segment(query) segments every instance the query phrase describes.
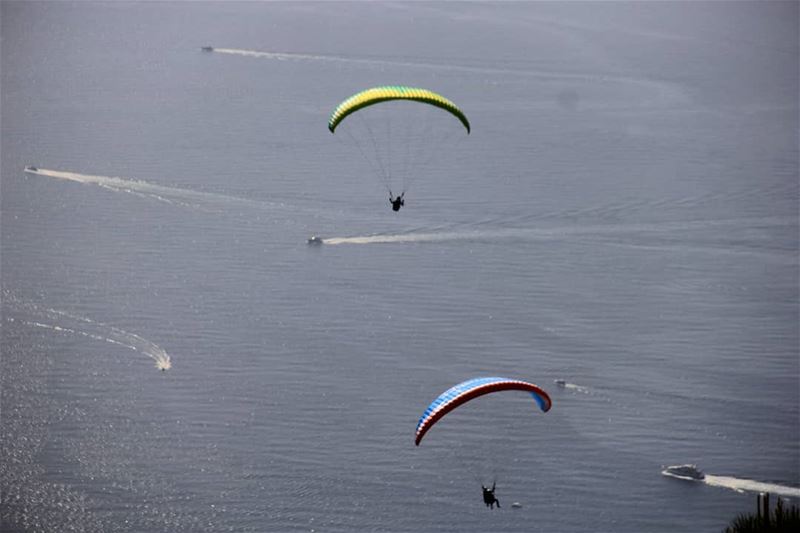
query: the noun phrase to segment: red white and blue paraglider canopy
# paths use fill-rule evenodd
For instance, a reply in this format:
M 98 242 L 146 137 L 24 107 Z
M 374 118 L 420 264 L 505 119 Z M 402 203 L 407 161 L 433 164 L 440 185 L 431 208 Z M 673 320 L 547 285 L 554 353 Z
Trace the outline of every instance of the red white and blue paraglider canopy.
M 552 404 L 550 397 L 544 390 L 529 382 L 498 377 L 482 377 L 468 380 L 454 386 L 443 393 L 430 404 L 419 420 L 416 430 L 415 444 L 418 445 L 426 433 L 434 424 L 448 413 L 459 406 L 475 398 L 491 393 L 510 390 L 517 390 L 529 392 L 543 412 L 547 412 L 551 408 Z

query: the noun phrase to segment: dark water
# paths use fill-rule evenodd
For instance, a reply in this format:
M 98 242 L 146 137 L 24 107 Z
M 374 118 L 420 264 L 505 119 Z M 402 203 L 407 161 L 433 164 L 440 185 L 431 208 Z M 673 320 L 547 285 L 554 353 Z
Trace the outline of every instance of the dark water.
M 798 324 L 798 3 L 433 4 L 295 3 L 2 3 L 2 435 L 2 531 L 716 531 L 754 504 L 755 480 L 791 496 L 800 484 Z M 396 83 L 431 88 L 456 102 L 469 117 L 474 131 L 415 182 L 402 212 L 390 212 L 382 184 L 353 151 L 326 130 L 327 116 L 339 101 L 366 87 Z M 486 397 L 450 415 L 414 447 L 414 426 L 428 402 L 454 383 L 481 374 L 531 379 L 551 392 L 553 409 L 542 415 L 524 394 Z M 709 474 L 709 483 L 689 483 L 661 476 L 663 465 L 695 463 Z M 502 511 L 490 511 L 481 504 L 479 484 L 497 479 Z M 329 239 L 322 247 L 305 245 L 311 233 Z

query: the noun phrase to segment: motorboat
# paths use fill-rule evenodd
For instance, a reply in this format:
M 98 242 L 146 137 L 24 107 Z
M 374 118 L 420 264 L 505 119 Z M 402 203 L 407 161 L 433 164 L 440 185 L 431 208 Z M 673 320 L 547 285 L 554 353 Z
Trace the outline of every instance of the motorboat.
M 562 388 L 566 387 L 566 381 L 563 379 L 555 379 L 554 381 L 557 386 Z
M 38 172 L 38 168 L 34 166 L 27 166 L 23 169 L 27 172 Z
M 201 47 L 201 50 L 205 52 L 213 52 L 214 50 L 214 48 L 210 46 L 205 46 Z
M 703 480 L 706 475 L 693 464 L 681 465 L 667 466 L 662 472 L 663 475 L 689 480 Z
M 308 237 L 307 244 L 312 245 L 320 245 L 324 243 L 324 241 L 321 237 L 317 236 L 313 236 L 309 238 Z

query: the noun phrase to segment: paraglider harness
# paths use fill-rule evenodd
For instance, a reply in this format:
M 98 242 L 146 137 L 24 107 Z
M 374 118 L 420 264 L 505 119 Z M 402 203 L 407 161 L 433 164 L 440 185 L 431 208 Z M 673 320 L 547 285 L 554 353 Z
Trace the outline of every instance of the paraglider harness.
M 390 190 L 390 202 L 392 206 L 393 211 L 398 212 L 403 205 L 404 207 L 404 192 L 395 198 Z
M 499 500 L 495 497 L 494 493 L 495 489 L 495 482 L 490 489 L 482 485 L 484 503 L 488 507 L 492 508 L 496 502 L 498 509 L 501 508 Z

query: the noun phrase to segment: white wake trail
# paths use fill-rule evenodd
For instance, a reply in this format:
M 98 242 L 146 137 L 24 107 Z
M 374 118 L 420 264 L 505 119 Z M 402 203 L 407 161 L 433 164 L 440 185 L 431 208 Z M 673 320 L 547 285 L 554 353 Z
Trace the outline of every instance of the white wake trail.
M 24 171 L 29 174 L 90 185 L 94 185 L 111 191 L 132 194 L 136 196 L 154 199 L 165 203 L 187 207 L 197 208 L 207 206 L 239 204 L 257 208 L 280 208 L 282 204 L 261 201 L 215 193 L 205 192 L 182 188 L 160 185 L 141 180 L 107 176 L 84 174 L 66 171 L 26 167 Z
M 363 236 L 341 237 L 323 238 L 322 243 L 331 245 L 354 244 L 382 244 L 405 243 L 428 243 L 458 241 L 485 240 L 506 240 L 510 239 L 525 240 L 550 239 L 570 234 L 580 234 L 587 233 L 587 228 L 503 228 L 479 230 L 448 231 L 395 234 L 382 234 Z
M 342 237 L 321 238 L 321 243 L 328 245 L 348 245 L 426 243 L 485 240 L 489 241 L 514 240 L 522 242 L 533 241 L 544 241 L 566 238 L 591 238 L 593 243 L 611 246 L 620 246 L 659 249 L 665 250 L 676 247 L 681 249 L 706 253 L 722 253 L 771 255 L 785 253 L 781 250 L 774 250 L 749 247 L 745 246 L 733 247 L 723 243 L 718 246 L 695 246 L 681 243 L 650 241 L 641 242 L 629 239 L 643 235 L 668 236 L 674 233 L 720 227 L 741 228 L 748 228 L 754 225 L 773 225 L 777 226 L 794 224 L 792 217 L 773 216 L 767 217 L 715 220 L 678 221 L 671 222 L 616 224 L 592 224 L 584 226 L 569 226 L 530 228 L 519 227 L 476 229 L 395 234 L 382 234 Z M 618 242 L 613 239 L 618 237 L 625 237 Z
M 31 319 L 21 319 L 20 322 L 29 326 L 45 329 L 64 334 L 76 335 L 116 345 L 142 354 L 151 359 L 159 370 L 167 370 L 172 367 L 171 358 L 167 352 L 155 343 L 131 332 L 83 317 L 70 314 L 66 312 L 49 308 L 41 308 L 30 302 L 25 302 L 6 296 L 3 303 L 18 311 L 27 313 L 37 318 Z M 8 317 L 8 321 L 15 322 L 14 317 Z
M 473 66 L 448 63 L 437 63 L 391 59 L 384 59 L 317 54 L 309 54 L 252 50 L 246 49 L 212 47 L 209 52 L 282 61 L 313 61 L 387 67 L 402 67 L 466 73 L 495 75 L 499 74 L 538 78 L 544 80 L 571 80 L 598 83 L 632 84 L 640 86 L 646 86 L 653 90 L 662 100 L 680 102 L 685 102 L 687 98 L 679 86 L 662 81 L 642 79 L 624 76 L 603 75 L 588 73 L 549 71 L 536 69 Z
M 248 57 L 284 61 L 315 61 L 379 66 L 401 66 L 405 67 L 473 72 L 495 72 L 517 73 L 519 71 L 454 65 L 447 65 L 423 62 L 414 62 L 398 60 L 362 58 L 316 54 L 308 54 L 262 51 L 231 48 L 213 48 L 213 52 L 218 53 Z
M 635 78 L 551 71 L 463 65 L 448 63 L 436 63 L 416 61 L 407 61 L 396 59 L 384 59 L 340 56 L 332 55 L 265 51 L 231 48 L 218 48 L 214 47 L 212 51 L 217 53 L 283 61 L 313 61 L 384 66 L 399 66 L 412 68 L 433 69 L 440 71 L 458 71 L 472 73 L 519 75 L 553 79 L 570 79 L 634 83 L 642 84 L 647 83 L 657 83 Z
M 740 492 L 770 493 L 782 496 L 800 499 L 800 488 L 777 484 L 726 476 L 706 475 L 704 481 L 707 485 L 724 488 Z
M 509 236 L 514 236 L 514 232 L 484 231 L 475 231 L 473 232 L 452 232 L 397 234 L 393 235 L 389 234 L 382 235 L 343 237 L 326 238 L 321 241 L 325 244 L 335 245 L 348 244 L 378 244 L 401 243 L 443 242 L 461 240 L 469 240 L 481 238 L 502 238 L 507 232 Z

